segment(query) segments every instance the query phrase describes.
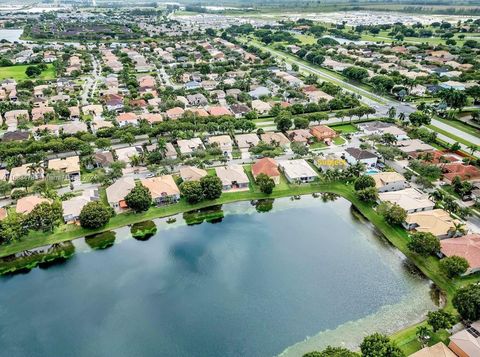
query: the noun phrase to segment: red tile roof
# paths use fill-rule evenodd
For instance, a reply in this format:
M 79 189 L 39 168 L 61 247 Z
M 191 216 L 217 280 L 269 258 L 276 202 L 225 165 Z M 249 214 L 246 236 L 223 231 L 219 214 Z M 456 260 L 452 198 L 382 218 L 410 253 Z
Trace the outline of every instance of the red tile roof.
M 465 258 L 468 262 L 471 269 L 480 268 L 480 234 L 471 234 L 458 238 L 454 238 L 442 240 L 440 241 L 442 253 L 446 256 L 457 256 Z
M 273 177 L 280 176 L 280 173 L 278 169 L 278 165 L 276 161 L 274 159 L 270 158 L 262 158 L 252 165 L 252 171 L 253 175 L 255 178 L 260 174 L 262 173 L 268 175 L 266 176 Z
M 446 164 L 443 168 L 444 173 L 445 171 L 444 177 L 450 181 L 452 181 L 457 175 L 460 179 L 465 180 L 470 180 L 480 178 L 480 170 L 472 165 L 465 165 L 462 163 L 453 163 L 449 164 Z

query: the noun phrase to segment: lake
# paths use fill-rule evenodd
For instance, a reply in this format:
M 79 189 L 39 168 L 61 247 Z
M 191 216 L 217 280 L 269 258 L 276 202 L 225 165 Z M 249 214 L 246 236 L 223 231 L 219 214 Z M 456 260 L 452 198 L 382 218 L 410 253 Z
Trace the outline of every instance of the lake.
M 204 215 L 216 219 L 196 225 L 186 225 L 181 215 L 170 225 L 165 219 L 155 220 L 159 231 L 147 241 L 132 240 L 128 226 L 117 231 L 115 244 L 108 249 L 92 251 L 82 238 L 75 241 L 77 254 L 66 262 L 20 274 L 0 278 L 0 341 L 1 355 L 12 357 L 21 356 L 99 356 L 207 356 L 211 357 L 246 356 L 300 355 L 305 351 L 331 344 L 355 345 L 368 333 L 379 330 L 391 332 L 420 319 L 434 305 L 429 295 L 430 283 L 410 267 L 404 256 L 377 235 L 369 223 L 358 217 L 348 201 L 341 198 L 329 203 L 310 196 L 302 196 L 300 200 L 277 199 L 269 212 L 258 213 L 259 208 L 247 202 L 224 205 L 220 211 Z M 271 208 L 264 204 L 262 210 Z
M 15 41 L 19 42 L 20 40 L 20 38 L 23 32 L 23 29 L 0 29 L 0 40 L 6 40 L 10 42 L 15 42 Z

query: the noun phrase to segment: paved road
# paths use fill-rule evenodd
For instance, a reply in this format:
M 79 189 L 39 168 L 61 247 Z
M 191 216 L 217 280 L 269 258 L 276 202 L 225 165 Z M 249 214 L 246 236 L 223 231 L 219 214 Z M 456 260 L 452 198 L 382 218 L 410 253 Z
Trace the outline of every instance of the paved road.
M 476 145 L 480 145 L 480 137 L 472 135 L 456 128 L 443 122 L 436 119 L 432 119 L 431 124 L 434 126 L 446 131 L 467 141 Z

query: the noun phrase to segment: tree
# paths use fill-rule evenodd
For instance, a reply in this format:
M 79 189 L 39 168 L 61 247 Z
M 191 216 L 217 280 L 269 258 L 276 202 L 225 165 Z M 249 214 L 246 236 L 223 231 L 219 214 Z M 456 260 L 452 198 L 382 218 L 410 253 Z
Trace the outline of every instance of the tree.
M 28 234 L 28 229 L 25 223 L 25 217 L 23 214 L 11 213 L 7 217 L 0 221 L 0 244 L 9 243 L 18 240 L 22 238 Z
M 378 333 L 375 333 L 366 337 L 365 337 L 360 346 L 360 349 L 363 357 L 403 357 L 404 355 L 402 351 L 386 336 Z
M 295 117 L 294 121 L 294 125 L 296 129 L 307 129 L 309 125 L 310 122 L 309 121 L 307 118 L 299 117 Z
M 359 357 L 359 354 L 356 353 L 344 348 L 338 347 L 327 346 L 327 348 L 322 351 L 314 351 L 303 355 L 303 357 Z
M 398 225 L 402 224 L 405 220 L 407 216 L 407 212 L 401 207 L 397 204 L 393 204 L 387 201 L 383 201 L 377 208 L 378 213 L 382 215 L 388 223 L 394 225 Z
M 144 186 L 140 184 L 134 187 L 126 197 L 125 195 L 125 201 L 128 207 L 136 212 L 140 212 L 147 211 L 150 207 L 152 203 L 152 197 L 149 189 Z
M 102 227 L 106 225 L 113 214 L 112 209 L 108 207 L 99 201 L 93 201 L 88 203 L 83 207 L 79 217 L 81 227 L 89 229 L 97 229 Z
M 370 187 L 356 191 L 356 194 L 358 198 L 362 201 L 367 202 L 375 202 L 378 198 L 378 190 L 374 187 Z
M 286 111 L 281 111 L 274 120 L 277 126 L 277 130 L 284 132 L 290 129 L 292 125 L 291 113 Z
M 0 197 L 2 197 L 6 195 L 11 190 L 11 186 L 7 181 L 1 180 L 0 181 Z
M 58 202 L 49 203 L 47 202 L 43 202 L 34 207 L 34 208 L 27 216 L 26 223 L 28 228 L 32 230 L 41 230 L 45 232 L 53 231 L 53 228 L 59 223 L 63 213 L 61 204 Z
M 422 348 L 426 346 L 428 341 L 430 338 L 430 330 L 427 326 L 421 325 L 423 326 L 419 326 L 416 330 L 416 335 L 421 344 Z
M 200 181 L 202 188 L 204 197 L 209 200 L 213 200 L 218 198 L 221 196 L 223 187 L 221 180 L 216 176 L 205 176 L 200 179 Z
M 193 204 L 200 202 L 204 198 L 203 189 L 201 183 L 198 181 L 185 181 L 180 185 L 180 189 L 182 196 L 186 199 L 188 203 Z
M 430 117 L 426 114 L 420 111 L 415 111 L 409 115 L 409 120 L 412 125 L 418 127 L 424 125 L 429 125 L 431 121 Z
M 440 261 L 440 268 L 451 278 L 461 275 L 465 273 L 469 267 L 469 263 L 465 258 L 457 256 L 452 256 L 444 258 Z
M 355 180 L 354 187 L 356 191 L 357 191 L 372 187 L 375 187 L 375 181 L 372 176 L 368 175 L 362 175 Z
M 26 191 L 28 191 L 28 187 L 31 187 L 34 183 L 34 181 L 32 177 L 28 176 L 24 176 L 17 178 L 14 182 L 14 187 L 20 188 L 19 187 L 25 188 Z
M 437 311 L 432 311 L 428 312 L 427 317 L 427 322 L 432 328 L 434 332 L 436 332 L 441 329 L 449 329 L 455 324 L 456 320 L 455 316 L 451 313 L 444 310 L 439 310 Z
M 452 301 L 454 306 L 460 315 L 464 320 L 477 321 L 480 317 L 480 285 L 474 284 L 470 284 L 459 289 L 456 293 Z
M 302 143 L 296 142 L 292 142 L 291 145 L 291 149 L 294 154 L 301 156 L 307 155 L 309 151 L 307 146 Z
M 273 191 L 274 186 L 275 188 L 275 183 L 273 179 L 263 173 L 262 173 L 258 175 L 256 179 L 256 183 L 259 185 L 261 192 L 267 194 L 271 194 Z
M 342 72 L 348 78 L 352 80 L 361 81 L 366 78 L 368 78 L 368 72 L 365 68 L 353 66 L 345 68 Z
M 42 72 L 40 68 L 36 66 L 28 66 L 25 71 L 25 74 L 30 78 L 39 76 L 41 73 Z
M 440 250 L 440 243 L 438 238 L 431 233 L 423 232 L 416 232 L 411 235 L 411 239 L 408 243 L 408 248 L 414 252 L 424 256 L 432 255 L 436 253 Z

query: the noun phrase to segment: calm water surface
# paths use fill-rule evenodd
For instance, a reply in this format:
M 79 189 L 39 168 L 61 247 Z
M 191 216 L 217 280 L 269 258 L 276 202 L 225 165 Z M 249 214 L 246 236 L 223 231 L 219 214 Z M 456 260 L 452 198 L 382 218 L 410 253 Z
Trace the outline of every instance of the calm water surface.
M 49 356 L 129 356 L 272 356 L 301 341 L 322 331 L 333 330 L 350 321 L 358 321 L 403 304 L 414 295 L 421 303 L 417 315 L 430 306 L 427 281 L 409 272 L 401 255 L 375 234 L 369 225 L 356 219 L 348 202 L 342 199 L 326 203 L 317 198 L 303 197 L 300 201 L 276 200 L 272 212 L 258 214 L 248 201 L 224 206 L 225 217 L 221 223 L 186 226 L 180 216 L 175 224 L 167 225 L 164 219 L 157 221 L 158 233 L 146 242 L 130 239 L 128 227 L 117 231 L 117 243 L 107 250 L 88 252 L 88 247 L 81 239 L 75 242 L 78 254 L 65 263 L 44 269 L 35 269 L 27 274 L 0 278 L 0 356 Z
M 20 36 L 21 36 L 23 32 L 23 29 L 0 29 L 0 40 L 6 40 L 10 42 L 20 41 Z

